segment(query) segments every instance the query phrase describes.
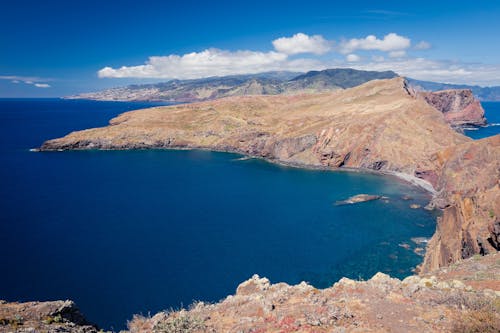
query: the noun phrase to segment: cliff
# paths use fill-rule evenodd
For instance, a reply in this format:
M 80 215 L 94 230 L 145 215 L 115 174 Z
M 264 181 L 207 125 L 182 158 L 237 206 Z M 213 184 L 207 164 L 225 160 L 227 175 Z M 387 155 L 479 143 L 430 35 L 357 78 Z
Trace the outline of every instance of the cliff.
M 157 148 L 205 149 L 234 152 L 265 158 L 275 162 L 298 166 L 330 169 L 341 168 L 367 169 L 400 174 L 408 179 L 422 179 L 426 188 L 438 190 L 432 206 L 444 209 L 443 217 L 438 222 L 438 229 L 429 247 L 422 270 L 426 271 L 478 253 L 485 254 L 497 249 L 499 225 L 492 220 L 498 216 L 499 136 L 475 142 L 456 132 L 450 127 L 442 113 L 415 94 L 402 77 L 388 80 L 374 80 L 357 87 L 331 93 L 284 96 L 258 96 L 234 97 L 194 104 L 163 107 L 127 112 L 111 120 L 109 126 L 70 133 L 63 138 L 46 141 L 41 147 L 42 151 L 73 149 L 134 149 Z
M 434 165 L 434 170 L 423 172 L 424 177 L 428 177 L 438 191 L 430 204 L 443 210 L 443 215 L 438 220 L 436 232 L 429 243 L 422 269 L 427 271 L 441 267 L 476 254 L 488 254 L 500 250 L 500 135 L 451 147 L 435 154 L 431 159 Z
M 481 126 L 486 124 L 486 120 L 484 115 L 484 111 L 478 99 L 473 94 L 471 90 L 467 89 L 462 89 L 458 90 L 446 90 L 434 92 L 421 92 L 417 94 L 423 97 L 428 103 L 443 113 L 447 122 L 454 127 L 473 126 Z
M 293 287 L 284 283 L 271 284 L 268 279 L 255 276 L 239 285 L 236 293 L 215 304 L 195 303 L 187 310 L 161 312 L 150 317 L 134 316 L 128 325 L 129 333 L 220 332 L 426 332 L 471 332 L 496 333 L 500 325 L 500 253 L 460 261 L 451 267 L 438 270 L 424 276 L 410 276 L 402 281 L 377 272 L 369 281 L 357 281 L 344 278 L 328 288 L 319 290 L 303 282 Z M 0 332 L 62 332 L 93 333 L 98 331 L 82 318 L 72 302 L 60 302 L 0 303 Z

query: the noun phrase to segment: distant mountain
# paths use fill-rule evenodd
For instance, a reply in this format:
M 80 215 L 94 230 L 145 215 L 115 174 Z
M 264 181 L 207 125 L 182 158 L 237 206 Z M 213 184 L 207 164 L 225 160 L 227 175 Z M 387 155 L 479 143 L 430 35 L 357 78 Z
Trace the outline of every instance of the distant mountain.
M 181 103 L 203 101 L 232 96 L 251 95 L 270 95 L 287 94 L 303 92 L 308 93 L 330 91 L 351 88 L 375 79 L 390 79 L 399 75 L 392 71 L 379 72 L 375 71 L 365 71 L 346 68 L 320 70 L 305 73 L 278 71 L 244 75 L 236 75 L 186 80 L 171 80 L 166 82 L 151 84 L 132 85 L 108 89 L 97 92 L 87 93 L 65 97 L 69 99 L 81 99 L 123 101 L 160 101 Z M 424 81 L 407 78 L 409 82 L 416 90 L 433 91 L 452 89 L 470 89 L 481 101 L 500 101 L 500 87 L 486 87 L 448 84 Z
M 452 84 L 440 83 L 427 81 L 423 81 L 407 78 L 410 84 L 417 90 L 434 91 L 454 89 L 470 89 L 473 93 L 479 100 L 484 101 L 500 101 L 500 86 L 485 87 L 477 86 L 466 85 Z
M 69 99 L 81 99 L 127 101 L 156 101 L 181 102 L 195 102 L 231 96 L 252 95 L 272 95 L 303 92 L 317 92 L 337 90 L 353 87 L 375 79 L 393 78 L 399 76 L 393 72 L 383 72 L 363 71 L 351 69 L 330 69 L 321 71 L 313 71 L 306 73 L 284 72 L 271 72 L 247 75 L 236 75 L 220 77 L 213 77 L 189 80 L 171 80 L 163 83 L 134 85 L 109 89 L 97 92 L 80 94 L 75 96 L 68 96 Z
M 364 71 L 347 68 L 346 69 L 340 68 L 338 69 L 328 69 L 320 71 L 311 71 L 296 77 L 287 82 L 286 86 L 295 90 L 308 89 L 325 89 L 340 88 L 345 89 L 354 87 L 375 79 L 388 79 L 398 77 L 399 75 L 392 71 L 376 72 L 378 71 Z

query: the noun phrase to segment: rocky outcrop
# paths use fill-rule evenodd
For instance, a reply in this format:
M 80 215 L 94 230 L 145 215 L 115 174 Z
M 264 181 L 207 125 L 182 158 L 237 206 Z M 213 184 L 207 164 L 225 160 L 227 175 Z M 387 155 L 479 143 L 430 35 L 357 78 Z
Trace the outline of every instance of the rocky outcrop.
M 355 204 L 364 202 L 377 200 L 382 198 L 383 197 L 379 195 L 359 194 L 354 196 L 353 196 L 345 200 L 337 201 L 335 203 L 336 206 L 343 205 Z
M 447 122 L 454 127 L 475 126 L 481 126 L 486 124 L 486 120 L 484 115 L 484 111 L 479 100 L 474 96 L 471 90 L 467 89 L 457 89 L 453 90 L 446 90 L 434 92 L 419 92 L 418 95 L 423 97 L 428 103 L 443 113 Z
M 136 333 L 172 331 L 176 327 L 183 327 L 186 332 L 451 332 L 497 332 L 500 322 L 497 300 L 500 295 L 500 254 L 461 262 L 452 268 L 433 272 L 425 276 L 411 276 L 401 281 L 379 272 L 367 281 L 359 281 L 343 278 L 331 287 L 320 290 L 304 282 L 294 286 L 283 283 L 271 284 L 269 280 L 256 275 L 241 284 L 235 294 L 215 304 L 196 303 L 190 309 L 176 312 L 161 312 L 150 318 L 136 316 L 129 324 L 130 332 Z
M 500 190 L 500 135 L 448 148 L 434 155 L 432 159 L 436 169 L 424 173 L 435 175 L 434 186 L 438 192 L 430 204 L 443 210 L 443 214 L 438 220 L 436 232 L 429 243 L 427 253 L 422 267 L 425 272 L 477 254 L 488 254 L 499 250 Z
M 35 302 L 17 303 L 8 303 L 4 301 L 0 301 L 0 332 L 53 332 L 98 333 L 97 327 L 86 320 L 72 301 Z
M 382 273 L 377 273 L 369 281 L 359 281 L 343 278 L 327 289 L 317 289 L 304 282 L 293 286 L 283 283 L 272 284 L 268 279 L 256 275 L 237 286 L 236 293 L 215 304 L 199 302 L 194 304 L 187 310 L 162 312 L 146 317 L 136 315 L 128 324 L 128 333 L 188 332 L 385 332 L 474 332 L 490 333 L 497 332 L 500 325 L 500 310 L 498 302 L 500 295 L 500 253 L 458 261 L 454 266 L 437 270 L 423 276 L 411 276 L 401 281 Z M 71 301 L 15 303 L 0 302 L 0 332 L 58 332 L 97 333 L 96 328 L 87 324 Z

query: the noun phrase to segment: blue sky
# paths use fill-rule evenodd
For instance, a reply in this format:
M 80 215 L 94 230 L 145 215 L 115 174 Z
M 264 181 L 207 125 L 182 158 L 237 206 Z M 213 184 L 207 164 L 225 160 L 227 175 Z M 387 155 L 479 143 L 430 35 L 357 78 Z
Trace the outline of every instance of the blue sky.
M 29 1 L 3 2 L 0 18 L 0 97 L 26 97 L 59 96 L 133 83 L 165 81 L 170 78 L 185 78 L 271 70 L 305 70 L 341 67 L 380 70 L 392 69 L 401 74 L 427 80 L 500 86 L 500 1 L 485 0 L 467 1 L 255 1 L 250 2 L 224 1 Z

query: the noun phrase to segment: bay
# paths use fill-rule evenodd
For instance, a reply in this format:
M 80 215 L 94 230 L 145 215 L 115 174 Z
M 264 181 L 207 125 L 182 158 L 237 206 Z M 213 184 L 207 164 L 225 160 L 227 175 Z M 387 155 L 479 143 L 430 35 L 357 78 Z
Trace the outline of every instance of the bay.
M 240 155 L 202 151 L 145 150 L 141 151 L 79 151 L 38 153 L 29 151 L 47 139 L 62 136 L 73 130 L 106 125 L 109 119 L 124 111 L 151 106 L 147 103 L 96 102 L 51 99 L 47 100 L 0 100 L 0 259 L 2 266 L 0 277 L 0 299 L 13 301 L 73 299 L 90 320 L 105 328 L 122 329 L 134 313 L 146 314 L 187 305 L 196 300 L 214 302 L 234 292 L 238 284 L 255 274 L 268 277 L 273 282 L 297 283 L 306 281 L 319 288 L 328 287 L 341 277 L 368 279 L 379 270 L 403 279 L 423 258 L 412 251 L 418 246 L 411 241 L 411 237 L 430 237 L 435 229 L 435 214 L 421 209 L 409 209 L 410 204 L 426 205 L 428 194 L 393 177 L 353 172 L 331 172 L 283 167 L 256 159 L 240 159 Z M 334 202 L 360 193 L 381 194 L 390 199 L 335 207 Z M 401 248 L 402 243 L 410 244 L 410 249 Z

